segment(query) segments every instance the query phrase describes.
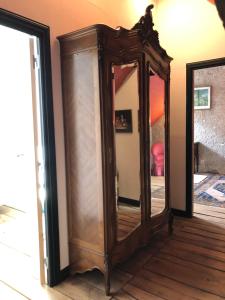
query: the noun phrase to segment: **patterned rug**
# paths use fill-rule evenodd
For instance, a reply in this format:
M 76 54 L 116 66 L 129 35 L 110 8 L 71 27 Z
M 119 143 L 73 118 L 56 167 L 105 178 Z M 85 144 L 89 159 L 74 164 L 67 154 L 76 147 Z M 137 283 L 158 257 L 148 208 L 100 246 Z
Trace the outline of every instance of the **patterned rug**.
M 213 206 L 221 207 L 225 207 L 225 176 L 223 175 L 215 174 L 217 175 L 211 174 L 207 174 L 207 177 L 202 181 L 198 184 L 194 184 L 194 202 L 196 203 Z

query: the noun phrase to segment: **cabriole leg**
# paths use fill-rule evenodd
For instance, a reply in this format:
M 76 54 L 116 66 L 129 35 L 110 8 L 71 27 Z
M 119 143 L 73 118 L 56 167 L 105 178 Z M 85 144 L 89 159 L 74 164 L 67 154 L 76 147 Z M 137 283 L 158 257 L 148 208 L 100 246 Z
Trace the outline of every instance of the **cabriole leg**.
M 107 255 L 105 258 L 105 271 L 104 275 L 105 283 L 105 290 L 106 296 L 109 296 L 110 294 L 110 276 L 111 270 L 109 260 Z
M 173 225 L 174 217 L 172 212 L 170 212 L 168 224 L 168 232 L 170 236 L 173 232 Z

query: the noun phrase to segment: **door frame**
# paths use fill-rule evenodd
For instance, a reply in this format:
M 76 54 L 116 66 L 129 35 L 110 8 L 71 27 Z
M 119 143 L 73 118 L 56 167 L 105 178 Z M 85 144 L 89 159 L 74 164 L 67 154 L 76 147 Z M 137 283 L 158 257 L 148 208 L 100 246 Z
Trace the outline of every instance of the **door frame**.
M 46 193 L 47 197 L 44 208 L 45 212 L 47 263 L 47 283 L 49 286 L 53 286 L 61 281 L 60 260 L 59 235 L 58 212 L 57 187 L 56 167 L 55 144 L 54 119 L 53 110 L 52 83 L 51 63 L 50 44 L 50 31 L 49 27 L 16 14 L 0 8 L 0 25 L 6 26 L 37 37 L 39 39 L 40 51 L 41 84 L 41 95 L 40 99 L 41 113 L 41 122 L 43 143 L 44 147 L 43 151 L 45 158 L 45 164 L 44 166 L 46 178 Z
M 221 66 L 225 64 L 225 57 L 221 58 L 209 60 L 190 63 L 186 64 L 186 207 L 185 216 L 191 218 L 193 215 L 193 181 L 194 163 L 193 158 L 194 160 L 194 152 L 193 154 L 194 148 L 194 116 L 193 87 L 194 89 L 193 83 L 193 79 L 194 79 L 193 75 L 195 70 L 208 68 Z

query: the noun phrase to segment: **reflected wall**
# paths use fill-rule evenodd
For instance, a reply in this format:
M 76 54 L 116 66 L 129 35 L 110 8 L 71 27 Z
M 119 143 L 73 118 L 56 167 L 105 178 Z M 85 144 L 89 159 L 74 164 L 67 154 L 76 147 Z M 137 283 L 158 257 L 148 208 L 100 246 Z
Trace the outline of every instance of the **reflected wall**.
M 139 113 L 138 71 L 138 67 L 136 63 L 131 63 L 133 64 L 113 66 L 112 71 L 114 75 L 114 97 L 113 106 L 114 116 L 114 132 L 115 154 L 115 163 L 116 161 L 115 172 L 116 203 L 117 209 L 117 238 L 120 239 L 125 237 L 137 227 L 141 219 L 141 201 L 140 196 L 141 192 L 140 183 L 140 146 Z
M 149 91 L 149 98 L 150 116 L 149 120 L 150 132 L 150 155 L 151 189 L 151 216 L 157 215 L 162 212 L 165 208 L 165 85 L 164 81 L 157 75 L 152 73 L 150 76 Z

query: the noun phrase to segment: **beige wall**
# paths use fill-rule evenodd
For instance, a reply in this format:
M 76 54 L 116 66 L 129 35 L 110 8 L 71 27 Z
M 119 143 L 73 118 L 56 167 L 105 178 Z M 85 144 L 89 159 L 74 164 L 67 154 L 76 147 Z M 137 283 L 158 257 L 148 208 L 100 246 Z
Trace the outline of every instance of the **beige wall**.
M 118 91 L 115 96 L 115 110 L 132 110 L 132 133 L 115 133 L 116 155 L 116 165 L 118 173 L 119 183 L 118 182 L 119 190 L 119 196 L 135 200 L 140 200 L 140 139 L 138 127 L 138 115 L 139 105 L 138 84 L 137 69 L 132 74 L 123 84 Z
M 61 88 L 60 68 L 59 47 L 56 36 L 90 25 L 97 23 L 103 23 L 113 27 L 120 25 L 129 28 L 133 26 L 140 18 L 149 2 L 155 2 L 147 0 L 115 0 L 113 1 L 105 0 L 40 0 L 36 1 L 24 0 L 0 0 L 0 7 L 5 9 L 50 26 L 51 36 L 52 75 L 53 83 L 54 116 L 55 122 L 56 144 L 57 171 L 58 189 L 59 222 L 60 236 L 60 254 L 61 268 L 68 266 L 68 243 L 67 224 L 66 201 L 65 176 L 64 146 L 63 133 L 62 105 Z
M 171 201 L 174 208 L 185 210 L 185 183 L 186 167 L 185 156 L 186 138 L 185 134 L 186 126 L 186 63 L 218 58 L 225 56 L 225 31 L 218 16 L 215 6 L 204 0 L 162 0 L 158 2 L 155 22 L 159 35 L 161 44 L 174 59 L 172 63 L 171 76 L 171 143 L 170 147 L 171 155 Z

